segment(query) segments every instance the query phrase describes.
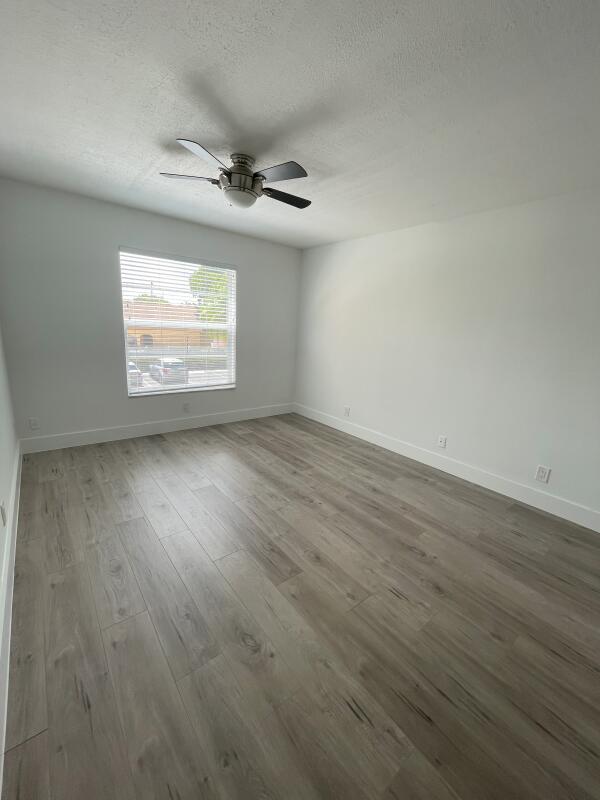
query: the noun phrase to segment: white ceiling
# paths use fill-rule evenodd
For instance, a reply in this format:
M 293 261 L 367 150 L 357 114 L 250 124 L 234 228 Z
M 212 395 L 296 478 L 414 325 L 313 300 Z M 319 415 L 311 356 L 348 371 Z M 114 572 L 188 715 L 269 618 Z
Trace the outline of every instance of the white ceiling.
M 304 246 L 445 219 L 600 183 L 600 2 L 592 0 L 258 0 L 3 0 L 0 16 L 0 174 L 57 187 L 300 246 Z M 216 170 L 173 143 L 176 137 L 195 138 L 223 159 L 235 149 L 255 155 L 260 167 L 294 158 L 306 168 L 310 177 L 277 185 L 314 201 L 304 212 L 264 198 L 248 211 L 226 207 L 217 188 L 159 178 L 159 171 L 214 175 Z

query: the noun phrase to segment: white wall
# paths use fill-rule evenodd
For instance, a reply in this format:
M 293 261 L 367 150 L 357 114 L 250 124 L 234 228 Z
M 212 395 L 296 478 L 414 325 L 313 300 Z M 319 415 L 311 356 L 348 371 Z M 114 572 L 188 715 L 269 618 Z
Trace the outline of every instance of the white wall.
M 588 193 L 545 201 L 307 250 L 303 257 L 296 393 L 299 411 L 502 492 L 600 530 L 600 195 Z M 547 488 L 532 479 L 540 462 L 553 470 Z M 436 448 L 438 434 L 448 435 L 447 451 Z M 349 420 L 341 419 L 345 405 L 352 407 Z
M 14 562 L 14 550 L 16 538 L 17 494 L 17 486 L 19 455 L 18 444 L 14 427 L 12 407 L 4 356 L 2 337 L 0 332 L 0 503 L 4 502 L 7 513 L 7 523 L 3 526 L 0 519 L 0 753 L 4 753 L 4 743 L 8 681 L 10 625 Z M 1 786 L 2 763 L 0 763 L 0 784 Z
M 29 417 L 40 418 L 39 438 L 22 443 L 27 450 L 133 434 L 129 426 L 160 422 L 167 427 L 183 427 L 183 423 L 164 422 L 184 417 L 183 401 L 191 402 L 190 424 L 234 418 L 241 409 L 264 414 L 292 401 L 300 253 L 292 248 L 61 192 L 0 179 L 0 310 L 19 437 L 33 437 L 27 422 Z M 227 263 L 238 267 L 238 328 L 237 389 L 128 399 L 124 374 L 123 330 L 118 259 L 118 246 Z M 97 434 L 66 437 L 62 434 L 108 428 Z

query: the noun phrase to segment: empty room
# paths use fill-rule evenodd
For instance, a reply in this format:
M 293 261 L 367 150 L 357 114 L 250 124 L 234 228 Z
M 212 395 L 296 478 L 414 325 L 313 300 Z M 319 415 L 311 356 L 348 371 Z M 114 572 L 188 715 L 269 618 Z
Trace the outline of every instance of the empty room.
M 600 800 L 600 4 L 594 0 L 331 0 L 284 3 L 268 0 L 3 0 L 0 10 L 0 760 L 1 800 Z

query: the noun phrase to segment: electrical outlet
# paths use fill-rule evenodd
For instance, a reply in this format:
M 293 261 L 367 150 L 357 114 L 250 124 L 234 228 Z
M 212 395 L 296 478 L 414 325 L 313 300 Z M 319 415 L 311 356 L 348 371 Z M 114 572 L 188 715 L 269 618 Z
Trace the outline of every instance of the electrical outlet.
M 4 502 L 0 505 L 0 515 L 3 528 L 6 524 L 7 520 L 7 514 Z
M 183 410 L 185 413 L 189 413 L 191 409 L 191 406 L 189 402 L 185 402 L 184 404 L 183 402 Z
M 349 406 L 345 406 L 344 409 L 344 416 L 346 417 L 350 417 L 350 408 Z
M 548 484 L 551 472 L 551 468 L 543 465 L 538 465 L 536 470 L 535 477 L 536 481 L 542 482 Z
M 30 417 L 28 420 L 29 427 L 31 431 L 36 431 L 40 429 L 40 423 L 39 418 L 34 417 Z
M 447 436 L 445 435 L 439 435 L 438 438 L 438 447 L 442 448 L 446 448 L 447 446 Z

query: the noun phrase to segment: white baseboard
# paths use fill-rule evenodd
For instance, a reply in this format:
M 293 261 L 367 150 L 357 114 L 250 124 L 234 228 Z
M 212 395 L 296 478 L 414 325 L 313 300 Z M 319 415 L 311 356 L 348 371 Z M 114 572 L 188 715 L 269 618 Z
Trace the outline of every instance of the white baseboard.
M 0 636 L 0 786 L 2 786 L 3 766 L 3 760 L 1 756 L 5 750 L 10 658 L 10 644 L 15 557 L 21 473 L 21 450 L 17 447 L 9 498 L 11 498 L 8 509 L 6 533 L 2 555 L 1 573 L 0 620 L 1 629 Z
M 32 453 L 63 448 L 169 432 L 281 414 L 290 413 L 293 409 L 293 403 L 283 403 L 244 409 L 210 413 L 198 416 L 189 416 L 128 425 L 71 432 L 46 436 L 28 437 L 21 439 L 21 448 L 23 453 Z
M 375 430 L 298 403 L 294 403 L 294 411 L 301 415 L 425 464 L 509 497 L 513 499 L 593 530 L 600 533 L 600 511 L 487 471 L 478 467 L 426 449 Z

